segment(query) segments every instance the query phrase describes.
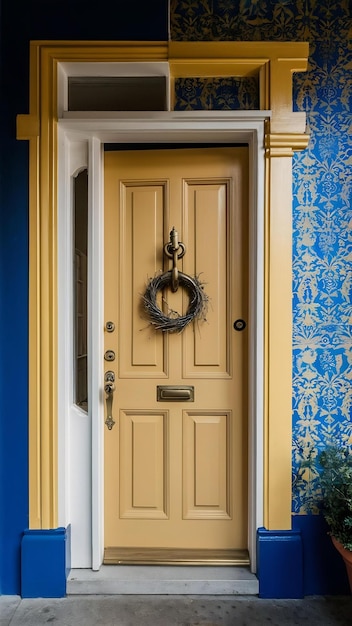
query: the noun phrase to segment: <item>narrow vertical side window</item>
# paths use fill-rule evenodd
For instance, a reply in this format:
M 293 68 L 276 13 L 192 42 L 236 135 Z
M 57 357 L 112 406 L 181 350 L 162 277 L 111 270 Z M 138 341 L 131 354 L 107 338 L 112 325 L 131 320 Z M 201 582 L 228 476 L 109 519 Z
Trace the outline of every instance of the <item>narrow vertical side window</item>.
M 88 344 L 87 337 L 87 297 L 88 257 L 88 174 L 87 170 L 83 170 L 78 174 L 74 180 L 74 292 L 74 380 L 74 403 L 86 411 L 88 411 L 88 385 L 87 348 Z

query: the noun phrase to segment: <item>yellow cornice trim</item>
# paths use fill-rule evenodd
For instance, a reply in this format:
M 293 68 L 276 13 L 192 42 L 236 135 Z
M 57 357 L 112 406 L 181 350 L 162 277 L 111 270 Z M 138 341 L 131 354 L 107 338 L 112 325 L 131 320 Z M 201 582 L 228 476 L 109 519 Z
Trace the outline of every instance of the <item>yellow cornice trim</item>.
M 42 42 L 31 42 L 32 46 L 37 47 L 53 58 L 58 62 L 126 62 L 167 61 L 168 57 L 168 46 L 166 42 L 118 41 L 120 42 L 104 41 L 91 42 L 87 41 L 46 41 Z
M 301 151 L 307 148 L 309 141 L 309 135 L 303 134 L 285 133 L 287 134 L 269 134 L 265 135 L 264 143 L 267 157 L 287 156 L 292 157 L 294 151 Z
M 250 57 L 254 59 L 265 59 L 269 60 L 274 58 L 285 59 L 291 58 L 301 62 L 302 59 L 307 59 L 310 45 L 306 42 L 275 42 L 253 41 L 239 41 L 223 42 L 217 41 L 195 42 L 179 42 L 173 41 L 169 43 L 169 55 L 170 59 L 177 58 L 226 58 L 230 59 L 237 58 Z

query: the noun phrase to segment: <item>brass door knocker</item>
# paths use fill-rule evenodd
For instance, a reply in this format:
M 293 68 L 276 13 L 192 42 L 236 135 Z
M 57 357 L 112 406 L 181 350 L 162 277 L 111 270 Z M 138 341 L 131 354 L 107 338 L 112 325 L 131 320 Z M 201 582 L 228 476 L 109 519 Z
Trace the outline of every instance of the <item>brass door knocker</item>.
M 170 241 L 164 245 L 164 252 L 167 256 L 173 260 L 171 287 L 172 292 L 177 292 L 179 284 L 179 277 L 177 265 L 177 260 L 182 258 L 186 251 L 185 245 L 181 242 L 178 241 L 178 233 L 174 226 L 170 232 Z
M 186 251 L 185 245 L 178 241 L 178 233 L 174 227 L 170 233 L 170 241 L 164 245 L 164 253 L 173 261 L 173 265 L 172 269 L 158 275 L 150 280 L 144 295 L 143 296 L 144 308 L 154 328 L 163 332 L 182 332 L 187 325 L 195 319 L 206 319 L 206 315 L 208 303 L 208 298 L 203 289 L 203 285 L 199 280 L 197 276 L 193 278 L 178 270 L 177 261 L 183 257 Z M 157 293 L 171 286 L 172 292 L 176 292 L 179 286 L 183 287 L 188 293 L 189 301 L 186 313 L 181 315 L 170 309 L 168 314 L 164 313 L 159 307 L 157 303 Z M 166 301 L 164 297 L 164 305 Z

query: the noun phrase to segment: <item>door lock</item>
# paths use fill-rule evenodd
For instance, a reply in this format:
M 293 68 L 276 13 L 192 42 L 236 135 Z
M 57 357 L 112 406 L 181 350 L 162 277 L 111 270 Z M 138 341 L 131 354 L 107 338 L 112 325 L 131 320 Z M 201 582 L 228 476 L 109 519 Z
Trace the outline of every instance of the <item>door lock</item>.
M 113 371 L 109 370 L 105 372 L 104 381 L 107 382 L 115 382 L 115 373 Z
M 115 352 L 112 350 L 107 350 L 104 355 L 104 359 L 107 361 L 114 361 L 115 359 Z

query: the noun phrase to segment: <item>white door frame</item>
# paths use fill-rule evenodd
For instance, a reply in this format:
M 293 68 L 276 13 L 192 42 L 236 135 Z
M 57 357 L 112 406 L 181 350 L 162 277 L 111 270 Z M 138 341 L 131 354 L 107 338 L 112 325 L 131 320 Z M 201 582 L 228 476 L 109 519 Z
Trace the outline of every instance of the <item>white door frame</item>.
M 59 336 L 58 373 L 59 423 L 58 427 L 59 491 L 59 525 L 72 527 L 72 567 L 99 569 L 102 563 L 104 546 L 103 525 L 104 506 L 103 489 L 104 482 L 103 469 L 104 396 L 103 391 L 103 250 L 103 143 L 139 143 L 198 143 L 249 144 L 249 249 L 249 365 L 248 510 L 248 542 L 252 571 L 256 571 L 256 529 L 263 525 L 263 498 L 264 358 L 264 299 L 264 193 L 265 185 L 264 146 L 264 122 L 271 116 L 269 111 L 204 111 L 184 112 L 164 111 L 162 112 L 107 115 L 64 113 L 59 122 L 58 163 L 59 170 L 58 209 L 58 330 Z M 89 192 L 88 209 L 88 277 L 89 415 L 73 405 L 73 322 L 72 185 L 73 176 L 84 167 L 88 167 Z

